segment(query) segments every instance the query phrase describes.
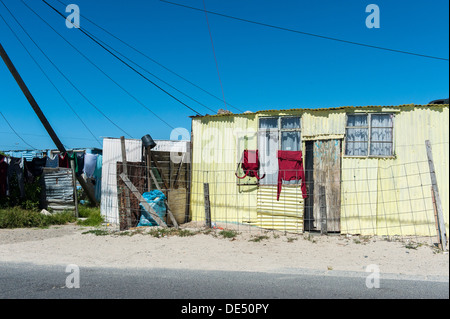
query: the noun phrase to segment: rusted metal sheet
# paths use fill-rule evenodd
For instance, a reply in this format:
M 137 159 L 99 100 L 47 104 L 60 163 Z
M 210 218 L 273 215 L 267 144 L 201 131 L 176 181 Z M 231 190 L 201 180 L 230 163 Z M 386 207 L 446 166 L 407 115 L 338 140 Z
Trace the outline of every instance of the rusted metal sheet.
M 45 205 L 47 209 L 49 208 L 56 212 L 60 212 L 66 210 L 75 210 L 74 187 L 74 182 L 72 169 L 64 168 L 43 168 L 43 179 L 44 189 L 43 187 Z

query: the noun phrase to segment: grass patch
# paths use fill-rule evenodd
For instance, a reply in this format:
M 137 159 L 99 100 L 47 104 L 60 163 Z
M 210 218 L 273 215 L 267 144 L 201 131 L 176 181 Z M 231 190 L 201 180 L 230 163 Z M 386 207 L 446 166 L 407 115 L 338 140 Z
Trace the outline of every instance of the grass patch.
M 223 236 L 225 238 L 233 238 L 237 236 L 238 234 L 239 233 L 233 230 L 223 230 L 219 232 L 219 235 Z
M 81 233 L 84 234 L 93 234 L 97 236 L 103 236 L 110 235 L 110 232 L 106 230 L 94 229 L 96 230 L 91 230 Z
M 36 228 L 43 228 L 48 227 L 52 225 L 62 225 L 77 221 L 72 211 L 67 211 L 60 213 L 56 213 L 49 215 L 44 215 L 37 211 L 32 210 L 28 210 L 18 207 L 12 207 L 14 208 L 0 209 L 0 228 Z
M 78 219 L 77 224 L 81 226 L 88 226 L 95 227 L 100 226 L 103 222 L 104 224 L 104 220 L 100 213 L 100 208 L 98 207 L 93 207 L 79 206 L 78 213 L 79 211 L 79 217 L 83 218 L 87 218 L 84 220 L 79 220 Z
M 255 236 L 252 238 L 248 240 L 251 242 L 260 242 L 260 241 L 269 239 L 269 236 L 261 235 L 259 236 Z

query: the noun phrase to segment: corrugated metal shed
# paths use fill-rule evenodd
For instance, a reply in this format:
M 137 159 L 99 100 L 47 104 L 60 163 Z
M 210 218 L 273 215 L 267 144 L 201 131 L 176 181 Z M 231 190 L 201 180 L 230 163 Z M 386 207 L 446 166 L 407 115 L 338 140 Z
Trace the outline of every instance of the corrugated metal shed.
M 50 208 L 54 211 L 59 212 L 66 210 L 75 210 L 74 185 L 74 181 L 72 169 L 64 168 L 44 168 L 43 171 L 44 195 L 46 208 Z
M 118 194 L 117 185 L 117 162 L 122 162 L 121 140 L 118 138 L 103 138 L 103 152 L 102 175 L 101 211 L 101 215 L 110 223 L 119 224 Z M 126 153 L 128 162 L 142 162 L 142 141 L 135 139 L 125 139 L 125 145 Z
M 356 113 L 388 112 L 394 114 L 394 156 L 382 158 L 356 157 L 342 155 L 341 198 L 341 233 L 348 233 L 390 235 L 415 235 L 434 236 L 435 232 L 433 210 L 430 194 L 430 183 L 425 146 L 425 140 L 431 140 L 436 172 L 447 232 L 449 223 L 449 170 L 449 105 L 437 104 L 419 105 L 407 104 L 396 106 L 348 106 L 333 108 L 269 110 L 239 114 L 223 114 L 192 117 L 193 150 L 191 206 L 191 216 L 193 220 L 204 220 L 203 193 L 203 182 L 211 182 L 211 212 L 216 220 L 227 219 L 228 221 L 258 223 L 258 210 L 265 212 L 265 205 L 261 200 L 266 194 L 262 187 L 255 186 L 241 187 L 237 186 L 234 171 L 244 148 L 257 149 L 258 119 L 263 117 L 296 115 L 301 117 L 301 130 L 302 149 L 305 150 L 304 142 L 329 139 L 341 140 L 345 150 L 346 122 L 347 113 Z

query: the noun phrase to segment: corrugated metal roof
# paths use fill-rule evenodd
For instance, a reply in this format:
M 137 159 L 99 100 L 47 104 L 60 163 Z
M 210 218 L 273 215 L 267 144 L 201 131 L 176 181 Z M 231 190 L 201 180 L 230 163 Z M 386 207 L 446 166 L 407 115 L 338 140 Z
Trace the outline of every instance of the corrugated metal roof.
M 199 115 L 190 117 L 194 119 L 196 118 L 215 117 L 219 117 L 242 116 L 248 116 L 267 113 L 285 112 L 306 111 L 332 111 L 352 109 L 360 109 L 383 108 L 392 108 L 415 107 L 448 107 L 450 104 L 428 104 L 424 105 L 410 104 L 404 104 L 400 105 L 380 105 L 358 106 L 343 106 L 339 107 L 319 108 L 300 108 L 284 109 L 280 109 L 262 110 L 254 112 L 238 113 L 231 113 L 217 114 L 209 115 L 209 114 L 202 116 Z

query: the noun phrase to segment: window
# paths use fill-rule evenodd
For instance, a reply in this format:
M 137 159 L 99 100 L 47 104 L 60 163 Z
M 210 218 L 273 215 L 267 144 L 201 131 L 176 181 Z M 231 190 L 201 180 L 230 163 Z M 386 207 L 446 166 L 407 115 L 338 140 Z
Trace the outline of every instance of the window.
M 278 172 L 278 167 L 277 150 L 301 151 L 301 126 L 300 117 L 268 117 L 268 118 L 259 118 L 258 147 L 260 156 L 261 174 L 266 174 L 265 178 L 260 180 L 260 184 L 267 185 L 277 184 Z M 289 182 L 282 182 L 289 184 L 297 183 L 300 181 L 291 181 Z
M 345 156 L 360 156 L 364 157 L 368 156 L 381 157 L 386 157 L 393 156 L 393 114 L 353 114 L 347 115 L 346 138 Z

